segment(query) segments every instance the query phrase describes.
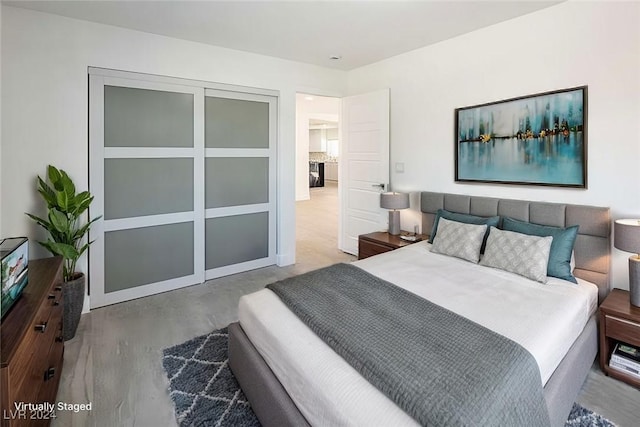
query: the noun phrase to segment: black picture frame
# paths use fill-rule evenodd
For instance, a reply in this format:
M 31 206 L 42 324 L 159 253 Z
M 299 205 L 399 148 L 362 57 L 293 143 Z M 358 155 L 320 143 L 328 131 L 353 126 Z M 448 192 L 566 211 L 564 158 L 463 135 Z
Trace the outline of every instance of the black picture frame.
M 587 101 L 588 89 L 587 85 L 557 90 L 455 109 L 454 149 L 455 165 L 455 183 L 480 183 L 547 186 L 587 189 Z

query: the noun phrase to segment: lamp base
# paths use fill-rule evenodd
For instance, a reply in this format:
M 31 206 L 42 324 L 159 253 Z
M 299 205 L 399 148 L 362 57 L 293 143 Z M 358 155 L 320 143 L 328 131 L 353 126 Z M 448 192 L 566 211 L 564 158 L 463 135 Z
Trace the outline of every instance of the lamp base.
M 400 233 L 400 212 L 397 210 L 392 210 L 390 211 L 389 212 L 389 226 L 388 233 L 391 235 L 399 235 Z
M 635 255 L 629 258 L 629 279 L 630 301 L 631 305 L 638 307 L 640 307 L 640 258 Z

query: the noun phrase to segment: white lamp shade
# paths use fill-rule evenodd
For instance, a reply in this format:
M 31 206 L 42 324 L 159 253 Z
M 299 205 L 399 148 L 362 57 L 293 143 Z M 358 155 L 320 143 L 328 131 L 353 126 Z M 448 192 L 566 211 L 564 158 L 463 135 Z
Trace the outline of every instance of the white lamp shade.
M 614 226 L 614 246 L 618 249 L 628 252 L 636 253 L 636 254 L 640 253 L 640 220 L 634 219 L 620 219 L 615 221 Z
M 386 209 L 404 209 L 409 208 L 409 193 L 388 192 L 386 193 L 381 193 L 380 202 L 380 207 Z

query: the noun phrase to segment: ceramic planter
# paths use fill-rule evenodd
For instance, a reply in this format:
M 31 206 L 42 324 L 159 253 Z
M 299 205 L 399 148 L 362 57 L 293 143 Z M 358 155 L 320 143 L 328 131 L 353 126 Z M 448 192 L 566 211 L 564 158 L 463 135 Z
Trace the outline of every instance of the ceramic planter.
M 63 321 L 63 336 L 65 341 L 72 339 L 75 335 L 76 331 L 82 312 L 84 302 L 85 290 L 85 275 L 81 273 L 78 273 L 73 280 L 63 283 L 62 287 L 63 291 L 64 310 Z

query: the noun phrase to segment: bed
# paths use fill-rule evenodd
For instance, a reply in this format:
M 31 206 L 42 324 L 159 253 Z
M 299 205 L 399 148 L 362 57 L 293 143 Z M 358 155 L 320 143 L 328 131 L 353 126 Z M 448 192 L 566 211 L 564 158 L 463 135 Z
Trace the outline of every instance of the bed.
M 378 391 L 327 347 L 290 312 L 278 306 L 278 298 L 266 289 L 240 301 L 240 322 L 230 325 L 229 357 L 231 367 L 262 425 L 355 425 L 374 424 L 415 425 L 415 421 Z M 593 314 L 597 305 L 609 292 L 610 215 L 608 208 L 424 192 L 421 196 L 423 230 L 431 230 L 438 209 L 484 217 L 502 216 L 532 223 L 561 227 L 579 225 L 574 251 L 575 265 L 573 272 L 579 283 L 567 285 L 562 279 L 544 289 L 585 294 L 571 311 L 578 320 L 564 319 L 559 320 L 575 326 L 557 329 L 549 340 L 533 344 L 527 342 L 527 335 L 512 327 L 499 331 L 534 353 L 546 353 L 540 357 L 536 356 L 544 386 L 543 393 L 551 425 L 563 425 L 597 353 L 597 328 Z M 474 268 L 488 269 L 458 260 L 450 260 L 442 255 L 427 257 L 431 245 L 425 242 L 355 263 L 358 267 L 420 295 L 421 291 L 411 287 L 421 263 L 444 262 L 441 268 L 452 270 L 470 268 L 466 274 L 472 277 L 475 273 Z M 421 296 L 438 304 L 468 306 L 468 302 L 454 298 L 446 292 L 429 290 Z M 512 273 L 494 271 L 493 283 L 499 284 Z M 491 321 L 474 312 L 465 314 L 480 323 Z M 402 273 L 384 273 L 399 266 Z M 471 298 L 484 298 L 491 303 L 491 297 L 478 295 Z M 535 349 L 535 345 L 547 348 L 544 352 Z

